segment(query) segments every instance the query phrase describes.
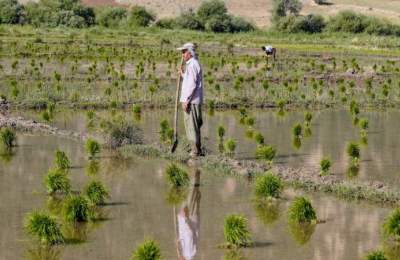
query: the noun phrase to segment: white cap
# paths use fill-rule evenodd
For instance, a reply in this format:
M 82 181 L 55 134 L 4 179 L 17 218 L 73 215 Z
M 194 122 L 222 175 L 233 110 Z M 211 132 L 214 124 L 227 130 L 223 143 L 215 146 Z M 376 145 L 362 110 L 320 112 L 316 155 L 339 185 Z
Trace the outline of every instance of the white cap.
M 195 51 L 196 47 L 193 43 L 186 43 L 181 47 L 180 47 L 176 49 L 180 51 L 185 50 L 191 50 Z

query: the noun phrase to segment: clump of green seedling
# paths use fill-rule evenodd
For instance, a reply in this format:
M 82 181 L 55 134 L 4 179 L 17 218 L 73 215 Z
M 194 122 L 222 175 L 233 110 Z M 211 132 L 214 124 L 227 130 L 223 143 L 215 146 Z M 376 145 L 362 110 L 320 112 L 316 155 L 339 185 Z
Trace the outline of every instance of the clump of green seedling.
M 251 243 L 251 236 L 248 227 L 248 221 L 243 215 L 232 214 L 225 217 L 224 224 L 224 236 L 229 248 L 230 247 L 248 247 Z
M 272 162 L 276 155 L 276 148 L 272 146 L 268 145 L 259 145 L 256 149 L 255 155 L 256 153 L 256 158 L 259 159 L 267 161 L 268 163 L 272 163 Z
M 57 169 L 50 169 L 44 179 L 44 182 L 46 187 L 49 194 L 53 194 L 59 192 L 66 193 L 64 194 L 69 193 L 71 187 L 70 182 L 70 181 L 67 174 L 64 170 L 56 168 Z
M 300 137 L 302 134 L 302 125 L 299 123 L 298 123 L 294 125 L 292 129 L 292 133 L 294 137 Z
M 92 181 L 87 185 L 85 187 L 83 193 L 89 201 L 91 203 L 94 205 L 103 205 L 105 202 L 106 198 L 109 198 L 109 194 L 107 190 L 103 184 L 99 181 Z
M 307 198 L 303 197 L 296 197 L 289 207 L 288 212 L 288 216 L 289 222 L 298 223 L 308 223 L 315 222 L 317 219 L 315 211 L 311 203 Z
M 263 145 L 264 143 L 264 136 L 259 132 L 257 132 L 254 136 L 254 138 L 257 144 L 259 145 Z
M 224 136 L 225 136 L 225 132 L 226 132 L 224 127 L 223 126 L 219 126 L 217 129 L 218 139 L 219 137 L 219 142 L 223 142 Z
M 306 126 L 309 126 L 311 123 L 313 117 L 311 112 L 307 111 L 304 115 L 305 123 L 306 121 Z
M 153 240 L 146 240 L 140 245 L 139 245 L 132 255 L 132 260 L 160 260 L 161 258 L 161 251 L 159 247 L 155 241 Z
M 347 153 L 351 160 L 351 165 L 357 166 L 359 164 L 360 152 L 360 148 L 358 144 L 357 143 L 350 142 L 347 146 Z
M 55 163 L 57 168 L 60 169 L 66 170 L 70 168 L 71 167 L 70 163 L 71 164 L 69 159 L 65 152 L 62 151 L 57 149 L 55 153 Z
M 365 136 L 367 135 L 367 131 L 369 127 L 369 121 L 367 119 L 363 118 L 361 118 L 358 123 L 359 126 L 361 130 L 361 136 Z
M 171 143 L 173 139 L 174 131 L 169 125 L 168 121 L 165 119 L 160 122 L 160 138 L 162 142 L 166 142 Z
M 326 157 L 324 158 L 320 161 L 320 175 L 328 175 L 329 173 L 329 171 L 331 167 L 331 162 L 329 158 Z
M 14 146 L 15 146 L 16 139 L 16 135 L 14 131 L 12 129 L 8 128 L 5 128 L 0 130 L 0 139 L 2 144 L 6 149 L 10 149 Z
M 227 139 L 224 143 L 224 149 L 227 154 L 233 154 L 235 152 L 236 146 L 237 145 L 235 140 L 231 138 Z
M 85 149 L 90 158 L 94 158 L 101 150 L 101 146 L 100 145 L 96 140 L 92 139 L 89 138 L 86 142 L 85 145 Z
M 165 174 L 168 181 L 173 187 L 183 187 L 188 185 L 190 181 L 189 177 L 186 171 L 179 167 L 175 164 L 171 163 L 173 164 L 168 165 L 167 169 Z
M 64 238 L 60 229 L 60 225 L 56 222 L 55 218 L 52 217 L 44 213 L 38 212 L 35 212 L 28 214 L 25 220 L 25 228 L 28 234 L 34 236 L 39 239 L 43 243 L 49 244 L 51 245 L 60 243 L 64 242 Z
M 73 222 L 84 222 L 89 221 L 92 217 L 93 216 L 91 208 L 90 208 L 88 200 L 84 197 L 79 195 L 78 196 L 74 195 L 71 195 L 70 197 L 65 200 L 62 210 L 63 215 L 66 221 Z
M 367 260 L 388 260 L 388 259 L 385 255 L 383 251 L 378 250 L 368 253 L 364 259 Z
M 256 179 L 255 188 L 255 195 L 259 198 L 278 198 L 280 195 L 283 189 L 283 185 L 281 179 L 270 172 L 265 173 L 267 174 L 261 176 Z
M 400 237 L 400 208 L 396 208 L 398 209 L 393 210 L 390 215 L 386 218 L 384 223 L 383 226 L 383 230 L 384 234 L 390 237 L 392 237 L 399 241 Z

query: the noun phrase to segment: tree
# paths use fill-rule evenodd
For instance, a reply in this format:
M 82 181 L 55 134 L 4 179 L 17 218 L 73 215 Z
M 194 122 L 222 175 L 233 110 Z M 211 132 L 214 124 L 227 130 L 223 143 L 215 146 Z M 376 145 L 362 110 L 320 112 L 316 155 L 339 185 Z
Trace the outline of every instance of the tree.
M 197 11 L 197 15 L 202 22 L 205 23 L 212 18 L 219 17 L 223 17 L 227 16 L 227 9 L 224 2 L 220 0 L 208 0 L 210 1 L 206 1 L 201 4 Z
M 140 6 L 133 6 L 131 10 L 130 11 L 129 20 L 129 24 L 132 26 L 136 26 L 145 27 L 155 20 L 155 15 L 154 15 L 145 9 L 147 8 Z
M 119 7 L 107 7 L 102 10 L 96 17 L 96 22 L 100 25 L 104 26 L 105 27 L 114 27 L 119 26 L 121 22 L 127 18 L 127 11 L 125 8 Z
M 17 24 L 22 22 L 23 20 L 23 10 L 24 10 L 23 6 L 19 4 L 17 0 L 0 0 L 0 23 L 13 24 Z
M 292 14 L 297 15 L 299 14 L 302 8 L 302 3 L 298 0 L 274 0 L 274 4 L 272 14 L 273 12 L 273 21 L 278 21 L 281 17 L 285 17 L 288 13 Z

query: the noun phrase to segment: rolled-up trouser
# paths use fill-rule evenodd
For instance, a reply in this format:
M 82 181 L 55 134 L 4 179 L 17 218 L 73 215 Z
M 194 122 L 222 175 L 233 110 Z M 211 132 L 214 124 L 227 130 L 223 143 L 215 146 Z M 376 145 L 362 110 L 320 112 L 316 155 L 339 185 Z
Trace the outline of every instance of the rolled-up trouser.
M 189 141 L 196 145 L 196 147 L 199 151 L 201 148 L 201 133 L 200 129 L 203 123 L 202 117 L 201 104 L 190 104 L 190 108 L 189 113 L 185 112 L 184 113 L 184 122 L 187 138 Z

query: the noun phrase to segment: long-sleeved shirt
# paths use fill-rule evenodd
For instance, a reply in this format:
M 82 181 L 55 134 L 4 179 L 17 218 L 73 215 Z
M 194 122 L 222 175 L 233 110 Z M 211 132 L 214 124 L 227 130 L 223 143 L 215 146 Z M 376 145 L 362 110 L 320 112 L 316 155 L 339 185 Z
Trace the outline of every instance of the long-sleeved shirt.
M 185 103 L 183 102 L 188 102 L 192 104 L 203 104 L 203 77 L 202 70 L 201 66 L 196 58 L 192 58 L 186 62 L 186 67 L 185 71 L 182 76 L 183 77 L 182 88 L 180 99 L 180 102 Z

